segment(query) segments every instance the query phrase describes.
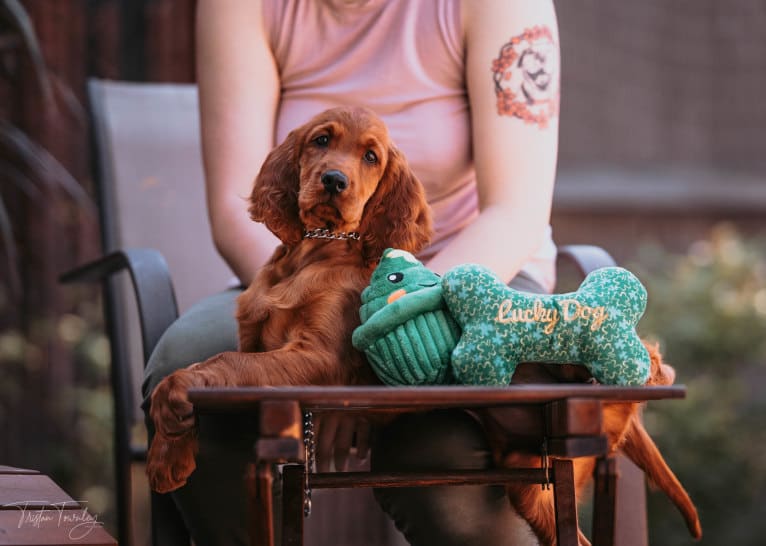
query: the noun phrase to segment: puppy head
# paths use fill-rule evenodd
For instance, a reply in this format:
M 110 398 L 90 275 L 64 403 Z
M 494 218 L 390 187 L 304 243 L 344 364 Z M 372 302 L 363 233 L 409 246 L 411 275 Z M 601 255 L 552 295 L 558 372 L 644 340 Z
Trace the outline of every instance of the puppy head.
M 301 238 L 304 230 L 324 228 L 339 232 L 356 231 L 360 223 L 365 205 L 375 190 L 386 168 L 390 143 L 387 130 L 383 122 L 368 110 L 359 108 L 335 108 L 321 113 L 289 134 L 287 138 L 268 155 L 256 179 L 250 201 L 250 214 L 255 221 L 264 222 L 269 229 L 286 244 L 296 244 Z
M 387 247 L 395 247 L 417 252 L 427 244 L 431 231 L 430 214 L 421 185 L 409 168 L 401 153 L 391 143 L 385 124 L 368 109 L 340 107 L 325 111 L 289 134 L 285 141 L 269 154 L 256 180 L 250 201 L 250 213 L 253 220 L 262 222 L 287 245 L 299 243 L 304 230 L 323 228 L 338 232 L 361 231 L 365 256 L 370 261 L 376 261 Z
M 390 141 L 387 129 L 382 121 L 370 111 L 362 108 L 336 108 L 323 113 L 313 119 L 304 133 L 302 150 L 298 161 L 300 172 L 300 188 L 298 199 L 301 222 L 306 229 L 325 228 L 341 232 L 357 231 L 360 226 L 366 204 L 375 192 L 382 178 L 389 160 Z

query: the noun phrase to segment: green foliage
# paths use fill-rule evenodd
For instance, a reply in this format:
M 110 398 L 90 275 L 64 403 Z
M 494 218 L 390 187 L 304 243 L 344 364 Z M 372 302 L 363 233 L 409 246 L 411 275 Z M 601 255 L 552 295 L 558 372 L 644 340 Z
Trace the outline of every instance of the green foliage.
M 646 414 L 646 425 L 669 464 L 686 488 L 699 509 L 703 530 L 702 544 L 719 545 L 726 544 L 749 545 L 762 544 L 766 530 L 766 432 L 763 422 L 766 411 L 766 397 L 761 393 L 766 385 L 766 241 L 756 238 L 745 239 L 727 224 L 713 229 L 708 239 L 693 243 L 686 254 L 671 254 L 655 246 L 642 248 L 637 264 L 631 267 L 647 286 L 649 297 L 647 312 L 638 327 L 643 336 L 660 341 L 666 360 L 677 370 L 677 382 L 689 387 L 686 401 L 650 403 Z M 649 497 L 650 544 L 659 545 L 691 544 L 681 517 L 663 495 L 655 493 Z
M 88 502 L 89 511 L 108 523 L 113 524 L 113 499 L 112 438 L 113 423 L 111 391 L 109 387 L 109 344 L 103 332 L 100 303 L 91 297 L 89 288 L 75 287 L 68 289 L 69 295 L 78 302 L 72 312 L 48 318 L 37 318 L 29 333 L 13 327 L 0 327 L 0 366 L 3 376 L 0 386 L 0 429 L 17 433 L 18 444 L 7 447 L 8 464 L 39 469 L 49 474 L 74 498 Z M 54 372 L 46 365 L 45 348 L 49 343 L 70 354 L 74 364 L 74 376 L 59 384 L 46 388 Z M 39 399 L 41 392 L 50 392 L 43 405 L 34 407 L 34 416 L 30 412 L 29 399 Z M 0 282 L 0 313 L 9 308 L 9 301 L 2 297 L 8 288 Z M 24 430 L 30 426 L 36 427 L 31 431 Z

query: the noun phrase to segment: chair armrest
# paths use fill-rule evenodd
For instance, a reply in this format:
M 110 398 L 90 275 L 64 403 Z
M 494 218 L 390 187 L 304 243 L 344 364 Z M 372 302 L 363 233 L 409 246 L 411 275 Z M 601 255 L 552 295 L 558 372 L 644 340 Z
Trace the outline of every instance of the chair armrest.
M 178 316 L 178 309 L 173 287 L 166 261 L 158 250 L 144 248 L 136 248 L 116 251 L 107 255 L 62 274 L 59 279 L 62 283 L 85 282 L 103 282 L 115 273 L 126 270 L 130 273 L 138 308 L 142 338 L 144 362 L 147 361 L 159 339 L 168 327 Z
M 567 260 L 575 266 L 580 274 L 584 277 L 594 270 L 604 267 L 616 266 L 616 262 L 608 252 L 600 247 L 592 245 L 566 245 L 558 248 L 558 258 Z

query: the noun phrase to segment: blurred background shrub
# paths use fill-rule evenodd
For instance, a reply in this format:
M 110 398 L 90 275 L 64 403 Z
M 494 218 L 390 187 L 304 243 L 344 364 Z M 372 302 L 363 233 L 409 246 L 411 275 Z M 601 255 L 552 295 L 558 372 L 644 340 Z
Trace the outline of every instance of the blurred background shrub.
M 766 239 L 759 237 L 744 238 L 729 223 L 715 226 L 708 238 L 694 242 L 685 253 L 672 253 L 656 245 L 644 245 L 632 267 L 646 285 L 650 296 L 647 311 L 639 326 L 641 335 L 659 341 L 666 359 L 677 371 L 677 382 L 689 387 L 685 402 L 652 402 L 645 413 L 646 425 L 669 463 L 689 492 L 699 510 L 704 532 L 702 544 L 760 545 L 766 533 L 766 428 L 764 421 L 766 414 Z M 650 543 L 665 545 L 686 544 L 690 542 L 681 518 L 663 494 L 649 495 Z

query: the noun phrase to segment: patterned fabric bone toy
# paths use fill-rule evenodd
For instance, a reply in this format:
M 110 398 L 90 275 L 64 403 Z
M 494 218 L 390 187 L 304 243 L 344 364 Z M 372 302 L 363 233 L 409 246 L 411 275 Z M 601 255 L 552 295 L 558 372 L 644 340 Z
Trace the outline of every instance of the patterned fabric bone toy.
M 463 265 L 450 270 L 443 279 L 443 296 L 452 315 L 462 329 L 462 336 L 452 355 L 451 363 L 453 374 L 459 383 L 508 385 L 518 362 L 579 363 L 584 365 L 599 383 L 636 386 L 645 384 L 649 374 L 650 357 L 634 328 L 645 310 L 647 294 L 645 289 L 633 274 L 619 267 L 602 268 L 589 274 L 575 293 L 543 295 L 525 293 L 509 288 L 487 269 L 476 265 Z

